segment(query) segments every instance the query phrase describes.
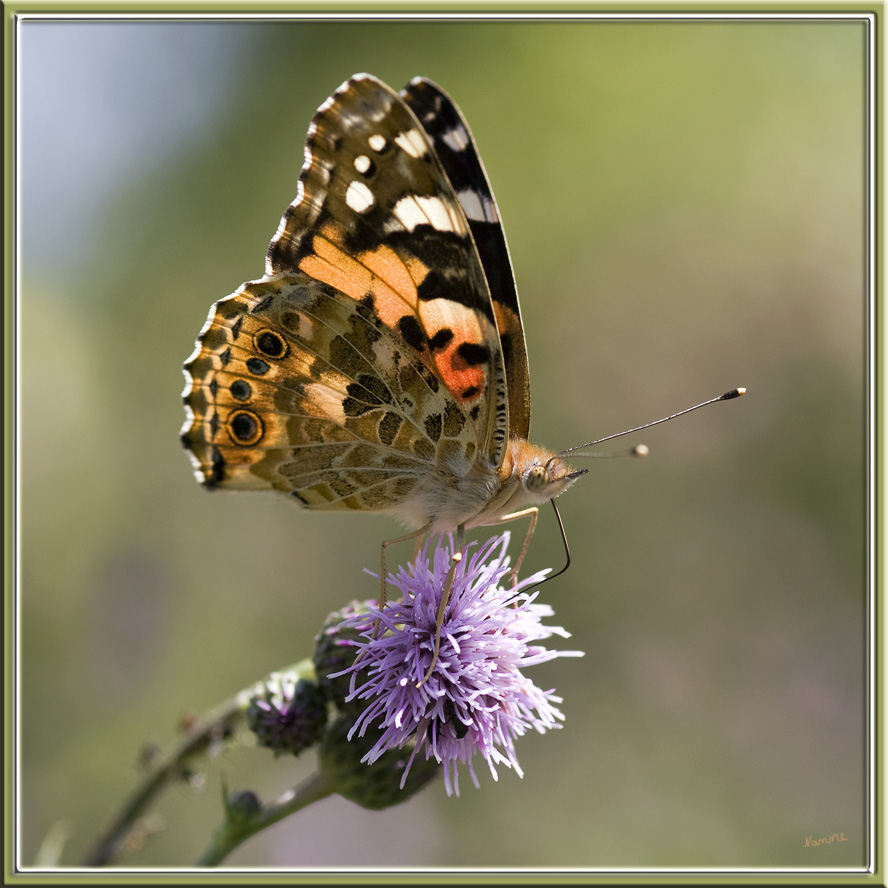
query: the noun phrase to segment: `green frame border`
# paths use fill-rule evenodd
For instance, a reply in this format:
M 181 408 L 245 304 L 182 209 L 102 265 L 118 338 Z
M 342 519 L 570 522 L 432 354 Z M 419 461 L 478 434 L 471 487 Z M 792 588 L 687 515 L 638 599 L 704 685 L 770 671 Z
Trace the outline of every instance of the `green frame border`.
M 885 846 L 884 684 L 886 623 L 882 605 L 884 588 L 884 441 L 885 321 L 883 308 L 884 204 L 884 65 L 885 5 L 881 2 L 738 3 L 612 2 L 608 3 L 474 2 L 463 0 L 408 3 L 350 0 L 305 3 L 234 0 L 132 3 L 70 0 L 16 0 L 4 3 L 3 34 L 5 87 L 4 144 L 4 296 L 4 394 L 5 398 L 4 471 L 4 534 L 5 702 L 4 884 L 158 884 L 187 882 L 191 884 L 488 884 L 493 885 L 676 884 L 886 885 Z M 17 271 L 17 32 L 22 20 L 73 21 L 85 17 L 120 20 L 233 18 L 247 20 L 303 16 L 341 21 L 372 17 L 400 19 L 556 19 L 575 18 L 677 19 L 714 18 L 858 19 L 867 25 L 867 172 L 869 197 L 866 265 L 870 304 L 865 352 L 868 417 L 866 462 L 868 487 L 867 569 L 870 603 L 866 628 L 868 661 L 867 764 L 869 791 L 869 870 L 830 869 L 790 870 L 462 870 L 337 871 L 326 869 L 288 870 L 137 870 L 19 869 L 16 865 L 17 775 L 16 771 L 17 541 Z

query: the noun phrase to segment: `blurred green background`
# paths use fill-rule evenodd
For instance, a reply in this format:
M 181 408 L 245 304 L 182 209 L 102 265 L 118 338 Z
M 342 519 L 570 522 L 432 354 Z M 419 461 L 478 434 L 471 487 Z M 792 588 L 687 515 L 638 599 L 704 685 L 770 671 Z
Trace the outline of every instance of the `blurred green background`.
M 404 805 L 376 814 L 330 798 L 247 843 L 229 861 L 240 867 L 831 867 L 863 864 L 866 837 L 864 107 L 864 26 L 847 22 L 493 22 L 25 23 L 21 43 L 21 720 L 23 853 L 30 861 L 51 824 L 64 817 L 75 827 L 63 863 L 75 864 L 136 781 L 140 745 L 171 740 L 181 714 L 205 710 L 267 673 L 306 656 L 327 613 L 352 597 L 373 597 L 380 541 L 401 531 L 386 517 L 311 514 L 272 494 L 208 494 L 197 485 L 180 444 L 182 368 L 211 303 L 262 272 L 266 246 L 295 190 L 307 125 L 316 107 L 350 74 L 368 70 L 398 89 L 417 73 L 432 78 L 453 96 L 472 127 L 504 218 L 521 297 L 533 382 L 533 441 L 558 449 L 652 420 L 740 384 L 749 394 L 634 437 L 652 448 L 649 459 L 600 461 L 560 502 L 574 557 L 573 567 L 542 593 L 585 657 L 536 666 L 535 680 L 564 697 L 565 729 L 517 741 L 524 779 L 506 770 L 448 799 L 440 782 Z M 248 749 L 214 760 L 203 793 L 177 786 L 159 806 L 167 831 L 122 863 L 147 867 L 191 865 L 219 819 L 219 777 L 271 800 L 313 769 L 312 755 L 286 760 Z M 561 567 L 563 554 L 550 512 L 545 511 L 526 568 Z M 843 832 L 846 842 L 805 849 L 805 838 Z

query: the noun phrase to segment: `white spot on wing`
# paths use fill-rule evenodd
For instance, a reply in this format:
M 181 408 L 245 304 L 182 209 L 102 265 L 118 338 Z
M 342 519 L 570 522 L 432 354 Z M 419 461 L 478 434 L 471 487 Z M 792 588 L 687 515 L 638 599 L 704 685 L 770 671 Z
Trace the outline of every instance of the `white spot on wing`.
M 383 234 L 390 235 L 396 232 L 401 232 L 405 229 L 403 225 L 396 216 L 392 215 L 384 219 L 383 224 Z
M 418 225 L 428 223 L 428 219 L 422 211 L 415 197 L 409 196 L 403 198 L 397 202 L 393 208 L 393 214 L 408 231 L 412 231 Z
M 358 213 L 364 213 L 374 205 L 375 199 L 371 191 L 365 183 L 355 180 L 349 185 L 345 196 L 346 204 L 353 210 Z
M 370 169 L 371 163 L 370 159 L 365 155 L 359 155 L 354 160 L 354 167 L 359 173 L 364 174 Z
M 442 139 L 453 151 L 463 151 L 469 145 L 469 139 L 467 131 L 461 124 L 457 124 L 453 129 L 449 130 L 443 134 Z
M 413 231 L 418 224 L 429 224 L 438 231 L 448 231 L 461 234 L 466 231 L 459 214 L 454 211 L 454 207 L 436 196 L 407 196 L 398 201 L 392 210 L 395 216 L 407 230 Z
M 377 153 L 381 152 L 386 148 L 387 142 L 386 138 L 380 134 L 372 134 L 368 139 L 368 143 L 371 149 Z
M 483 195 L 471 189 L 466 189 L 459 192 L 457 197 L 467 217 L 474 221 L 480 221 L 495 222 L 499 220 L 495 204 Z
M 408 154 L 416 159 L 420 158 L 426 153 L 427 147 L 425 140 L 417 129 L 411 129 L 407 131 L 399 134 L 394 140 L 397 145 Z

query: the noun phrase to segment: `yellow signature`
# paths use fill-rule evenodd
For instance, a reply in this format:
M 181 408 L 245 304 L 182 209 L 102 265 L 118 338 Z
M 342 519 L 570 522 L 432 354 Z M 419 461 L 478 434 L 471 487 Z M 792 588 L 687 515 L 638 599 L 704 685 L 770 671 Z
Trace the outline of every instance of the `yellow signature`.
M 844 832 L 839 833 L 834 833 L 828 837 L 824 836 L 822 837 L 814 838 L 812 833 L 805 838 L 804 847 L 815 847 L 821 845 L 847 841 Z

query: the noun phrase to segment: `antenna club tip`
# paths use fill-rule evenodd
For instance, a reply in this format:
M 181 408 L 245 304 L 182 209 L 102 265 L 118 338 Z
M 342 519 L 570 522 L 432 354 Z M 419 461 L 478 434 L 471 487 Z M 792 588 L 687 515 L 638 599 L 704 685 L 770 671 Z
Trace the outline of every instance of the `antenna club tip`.
M 632 456 L 639 457 L 646 457 L 650 452 L 648 447 L 644 444 L 637 445 L 630 451 Z
M 720 400 L 728 400 L 736 398 L 741 396 L 745 394 L 747 390 L 745 387 L 738 387 L 727 392 L 721 396 Z

